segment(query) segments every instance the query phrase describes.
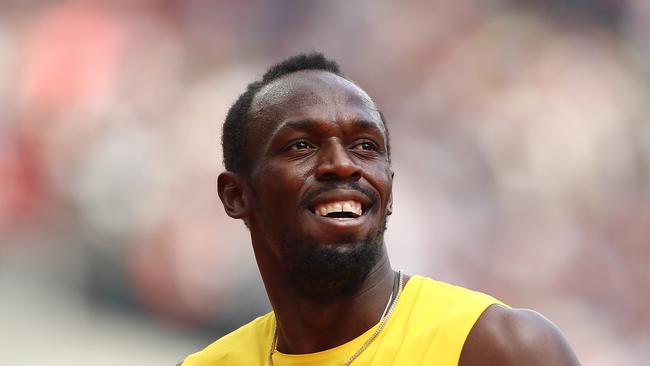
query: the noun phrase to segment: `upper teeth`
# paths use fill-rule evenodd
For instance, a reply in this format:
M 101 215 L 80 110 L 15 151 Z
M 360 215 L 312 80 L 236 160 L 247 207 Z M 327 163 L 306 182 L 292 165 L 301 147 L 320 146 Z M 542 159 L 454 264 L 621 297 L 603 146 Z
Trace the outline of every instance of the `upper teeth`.
M 362 206 L 360 202 L 354 201 L 340 201 L 336 202 L 333 202 L 316 206 L 314 210 L 316 214 L 321 216 L 325 216 L 330 213 L 335 212 L 350 212 L 355 214 L 359 217 L 362 213 Z

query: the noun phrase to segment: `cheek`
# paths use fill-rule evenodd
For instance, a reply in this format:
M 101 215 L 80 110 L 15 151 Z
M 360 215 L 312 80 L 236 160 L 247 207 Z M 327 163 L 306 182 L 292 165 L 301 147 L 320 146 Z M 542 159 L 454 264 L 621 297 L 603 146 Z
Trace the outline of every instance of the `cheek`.
M 274 207 L 280 207 L 294 205 L 296 201 L 300 198 L 300 192 L 305 180 L 305 175 L 303 171 L 297 167 L 289 167 L 283 166 L 282 168 L 272 165 L 270 165 L 260 172 L 259 176 L 264 178 L 257 181 L 256 186 L 258 190 L 258 198 L 264 202 L 268 203 Z
M 369 164 L 363 168 L 366 173 L 366 178 L 369 182 L 381 195 L 383 200 L 387 200 L 389 195 L 392 191 L 392 172 L 390 166 L 382 164 Z

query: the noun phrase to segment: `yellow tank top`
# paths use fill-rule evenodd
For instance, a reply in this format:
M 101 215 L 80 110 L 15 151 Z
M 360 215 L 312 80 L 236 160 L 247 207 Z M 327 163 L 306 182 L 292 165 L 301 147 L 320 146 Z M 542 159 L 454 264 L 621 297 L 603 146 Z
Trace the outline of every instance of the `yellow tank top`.
M 378 366 L 393 365 L 416 366 L 420 365 L 457 366 L 464 342 L 469 332 L 478 318 L 486 308 L 492 304 L 502 304 L 491 296 L 420 276 L 413 276 L 406 285 L 391 317 L 384 328 L 373 342 L 352 364 L 357 366 L 366 365 Z M 187 357 L 181 366 L 266 366 L 275 324 L 275 316 L 271 312 L 258 318 L 218 340 L 201 351 Z M 274 366 L 340 366 L 353 354 L 357 351 L 376 328 L 378 324 L 360 336 L 340 346 L 316 353 L 295 355 L 273 352 Z

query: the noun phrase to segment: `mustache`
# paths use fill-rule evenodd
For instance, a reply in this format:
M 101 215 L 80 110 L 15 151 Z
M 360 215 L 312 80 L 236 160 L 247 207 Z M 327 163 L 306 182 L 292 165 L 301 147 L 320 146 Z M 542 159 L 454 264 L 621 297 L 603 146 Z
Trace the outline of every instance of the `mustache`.
M 368 197 L 371 202 L 372 209 L 376 209 L 377 205 L 380 201 L 379 196 L 376 192 L 362 187 L 356 182 L 349 182 L 343 183 L 332 181 L 330 182 L 324 182 L 322 186 L 312 191 L 307 192 L 299 201 L 300 206 L 304 208 L 308 208 L 310 203 L 319 195 L 326 192 L 331 190 L 338 189 L 354 190 L 359 192 L 363 194 Z

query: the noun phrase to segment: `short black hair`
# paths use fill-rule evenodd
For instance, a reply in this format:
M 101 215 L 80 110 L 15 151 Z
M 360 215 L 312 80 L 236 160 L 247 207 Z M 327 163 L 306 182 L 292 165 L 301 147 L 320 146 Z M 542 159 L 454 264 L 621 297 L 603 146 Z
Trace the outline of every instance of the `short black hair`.
M 303 53 L 290 57 L 272 66 L 266 71 L 261 79 L 248 84 L 245 92 L 241 94 L 228 111 L 223 127 L 221 140 L 223 151 L 223 160 L 226 170 L 239 173 L 248 173 L 251 167 L 251 163 L 246 155 L 246 131 L 249 120 L 249 112 L 253 99 L 259 90 L 273 81 L 286 75 L 303 70 L 319 70 L 326 71 L 347 79 L 345 75 L 341 72 L 338 64 L 334 61 L 327 58 L 321 53 L 313 52 L 308 54 Z M 382 122 L 386 125 L 383 115 L 380 111 Z M 386 136 L 388 141 L 388 132 L 386 128 Z M 390 146 L 388 152 L 390 157 Z

